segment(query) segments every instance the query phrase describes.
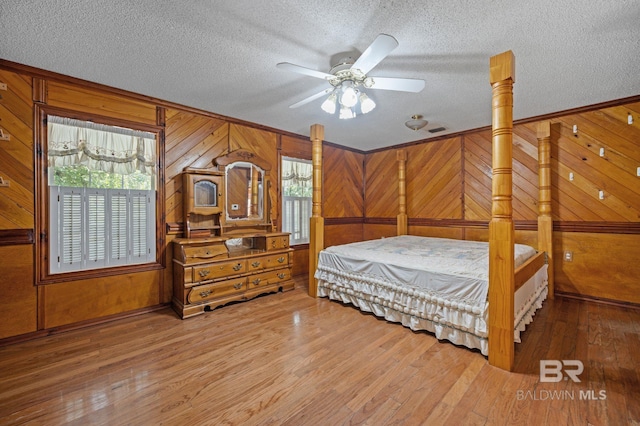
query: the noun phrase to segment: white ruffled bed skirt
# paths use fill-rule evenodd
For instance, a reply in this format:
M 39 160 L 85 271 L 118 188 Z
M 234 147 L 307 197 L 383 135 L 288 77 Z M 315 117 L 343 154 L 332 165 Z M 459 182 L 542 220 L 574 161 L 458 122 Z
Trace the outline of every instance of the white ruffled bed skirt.
M 422 292 L 378 279 L 374 283 L 359 275 L 335 270 L 318 270 L 315 275 L 318 280 L 318 296 L 349 303 L 366 312 L 370 312 L 391 322 L 397 322 L 413 330 L 425 330 L 431 332 L 440 340 L 447 340 L 455 344 L 474 349 L 479 349 L 484 356 L 488 355 L 488 336 L 487 331 L 488 303 L 482 308 L 457 302 L 453 302 Z M 520 334 L 533 319 L 536 310 L 540 308 L 547 295 L 547 266 L 545 265 L 516 292 L 514 300 L 515 305 L 514 342 L 520 342 Z

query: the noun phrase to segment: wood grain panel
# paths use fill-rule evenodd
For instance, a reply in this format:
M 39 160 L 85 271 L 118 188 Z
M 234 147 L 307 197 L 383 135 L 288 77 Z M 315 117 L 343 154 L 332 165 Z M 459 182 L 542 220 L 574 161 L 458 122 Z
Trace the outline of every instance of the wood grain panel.
M 157 270 L 146 272 L 109 277 L 75 281 L 41 286 L 42 305 L 44 314 L 42 321 L 43 328 L 47 329 L 134 310 L 159 304 L 159 292 L 161 276 L 164 271 Z
M 33 245 L 21 245 L 17 246 L 0 246 L 0 294 L 0 339 L 36 331 L 37 327 L 37 296 L 34 284 L 34 250 Z
M 491 131 L 486 131 L 470 133 L 464 136 L 465 219 L 472 220 L 487 220 L 491 215 Z M 537 202 L 538 198 L 537 153 L 537 141 L 534 124 L 524 124 L 513 127 L 513 159 L 512 164 L 513 172 L 512 176 L 513 186 L 513 216 L 515 220 L 536 220 L 538 212 Z
M 0 82 L 7 84 L 7 90 L 0 91 L 0 127 L 6 135 L 10 136 L 10 141 L 0 141 L 0 176 L 9 183 L 10 187 L 0 187 L 0 229 L 33 229 L 35 209 L 34 200 L 33 126 L 33 114 L 31 97 L 32 93 L 32 82 L 30 78 L 4 70 L 0 70 Z
M 363 198 L 363 177 L 364 155 L 331 146 L 323 146 L 323 216 L 327 218 L 348 217 L 362 217 L 364 213 Z
M 376 239 L 384 237 L 391 237 L 397 235 L 397 229 L 395 224 L 391 225 L 379 224 L 365 224 L 363 230 L 363 240 L 369 240 Z M 409 227 L 409 232 L 411 235 L 411 227 Z
M 229 124 L 224 121 L 213 118 L 176 110 L 167 110 L 166 115 L 165 147 L 166 181 L 165 190 L 166 202 L 165 209 L 168 222 L 183 222 L 182 185 L 181 171 L 186 167 L 207 168 L 213 167 L 212 160 L 217 157 L 226 153 L 228 146 Z
M 488 220 L 491 216 L 491 179 L 492 173 L 491 150 L 491 131 L 483 131 L 470 134 L 464 136 L 464 218 L 468 220 Z
M 271 206 L 271 218 L 276 224 L 278 221 L 278 184 L 279 168 L 277 152 L 277 136 L 275 133 L 260 129 L 234 124 L 230 124 L 229 135 L 229 150 L 245 149 L 251 151 L 269 163 L 272 167 L 270 172 L 271 186 L 270 192 Z
M 324 243 L 325 247 L 361 241 L 363 240 L 363 224 L 358 224 L 330 225 L 325 225 L 324 238 Z
M 398 168 L 395 150 L 387 150 L 365 155 L 365 217 L 381 217 L 396 218 L 398 211 Z M 409 174 L 406 179 L 410 179 Z
M 407 148 L 407 212 L 409 217 L 450 218 L 462 218 L 461 189 L 461 161 L 460 138 L 453 138 Z
M 557 119 L 552 127 L 552 181 L 556 185 L 553 189 L 556 208 L 553 213 L 561 220 L 610 221 L 640 221 L 640 186 L 635 172 L 639 164 L 640 132 L 636 126 L 626 124 L 626 115 L 623 121 L 614 117 L 622 115 L 619 111 L 628 109 L 622 107 L 606 109 L 602 111 L 573 115 Z M 600 190 L 604 190 L 604 199 L 600 200 L 597 195 Z M 577 135 L 571 130 L 575 124 L 578 128 Z M 604 149 L 604 156 L 600 156 L 600 149 Z M 569 177 L 569 173 L 573 173 L 573 182 Z M 608 128 L 617 129 L 609 133 Z
M 312 152 L 312 145 L 310 140 L 308 139 L 297 138 L 286 135 L 282 135 L 280 141 L 280 148 L 282 155 L 300 159 L 304 159 L 311 160 Z
M 554 248 L 556 289 L 561 292 L 584 295 L 633 303 L 640 304 L 640 283 L 637 279 L 640 275 L 640 263 L 637 256 L 640 251 L 640 237 L 636 235 L 622 235 L 554 232 Z M 565 262 L 563 253 L 570 250 L 574 259 L 570 262 Z
M 138 122 L 152 125 L 156 125 L 156 105 L 151 103 L 138 100 L 129 97 L 121 96 L 112 93 L 102 92 L 92 88 L 87 88 L 76 85 L 48 80 L 47 101 L 49 105 L 94 114 Z

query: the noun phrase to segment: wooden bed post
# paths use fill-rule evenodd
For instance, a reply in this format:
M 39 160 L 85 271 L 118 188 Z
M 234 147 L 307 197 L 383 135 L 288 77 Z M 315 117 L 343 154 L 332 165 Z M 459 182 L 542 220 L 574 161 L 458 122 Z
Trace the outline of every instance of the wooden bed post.
M 515 58 L 511 50 L 490 58 L 490 82 L 492 86 L 492 216 L 489 226 L 489 315 L 488 320 L 489 364 L 511 372 L 514 362 L 514 227 L 512 209 L 512 150 L 513 128 L 513 84 L 515 80 Z
M 310 219 L 309 270 L 309 295 L 313 297 L 317 297 L 317 281 L 314 276 L 318 263 L 318 257 L 320 252 L 324 247 L 324 219 L 322 216 L 322 142 L 324 138 L 324 127 L 319 124 L 313 124 L 310 130 L 310 139 L 312 143 L 313 188 L 312 199 L 312 215 Z
M 548 295 L 549 299 L 554 299 L 553 237 L 553 226 L 551 200 L 551 194 L 550 125 L 550 121 L 544 121 L 537 124 L 538 153 L 539 169 L 539 205 L 538 228 L 538 250 L 546 252 L 547 256 L 548 272 Z
M 405 150 L 401 149 L 397 151 L 398 168 L 399 190 L 399 213 L 397 217 L 397 235 L 407 235 L 408 231 L 408 222 L 406 210 L 407 203 L 406 196 L 406 162 L 407 158 Z

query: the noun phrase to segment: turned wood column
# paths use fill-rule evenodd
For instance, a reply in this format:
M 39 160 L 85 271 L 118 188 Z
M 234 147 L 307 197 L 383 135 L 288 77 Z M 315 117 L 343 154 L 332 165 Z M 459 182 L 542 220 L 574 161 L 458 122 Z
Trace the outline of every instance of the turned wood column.
M 548 298 L 554 299 L 553 235 L 552 205 L 551 202 L 551 162 L 550 123 L 548 120 L 537 124 L 538 153 L 539 171 L 539 205 L 538 228 L 538 250 L 545 251 L 547 255 L 548 271 Z
M 490 82 L 492 86 L 492 216 L 489 226 L 489 360 L 490 364 L 509 371 L 513 370 L 514 352 L 514 227 L 512 209 L 512 150 L 513 128 L 513 85 L 515 78 L 515 59 L 511 50 L 490 58 Z
M 309 295 L 313 297 L 317 297 L 317 281 L 314 277 L 318 262 L 318 257 L 320 252 L 324 247 L 324 219 L 322 216 L 322 142 L 324 138 L 324 127 L 318 123 L 311 126 L 310 137 L 312 144 L 313 189 L 312 198 L 312 215 L 310 219 L 309 270 Z
M 398 150 L 397 153 L 398 166 L 399 202 L 399 213 L 397 216 L 397 235 L 406 235 L 408 232 L 407 205 L 406 192 L 406 162 L 407 158 L 405 150 Z

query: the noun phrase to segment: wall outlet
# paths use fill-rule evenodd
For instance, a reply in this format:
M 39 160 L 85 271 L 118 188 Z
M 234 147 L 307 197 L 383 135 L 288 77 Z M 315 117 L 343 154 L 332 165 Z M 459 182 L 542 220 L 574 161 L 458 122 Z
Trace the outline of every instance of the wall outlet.
M 573 258 L 573 252 L 571 251 L 565 251 L 564 254 L 564 258 L 565 262 L 572 262 Z

